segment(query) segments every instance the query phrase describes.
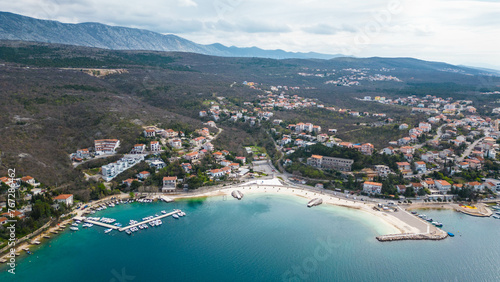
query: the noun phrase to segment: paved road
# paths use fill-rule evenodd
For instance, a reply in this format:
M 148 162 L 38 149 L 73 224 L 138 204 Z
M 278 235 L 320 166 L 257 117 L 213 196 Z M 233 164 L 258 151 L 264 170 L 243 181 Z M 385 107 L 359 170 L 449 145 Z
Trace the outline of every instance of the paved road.
M 462 155 L 462 156 L 457 159 L 458 164 L 459 163 L 462 162 L 465 158 L 465 157 L 469 156 L 476 145 L 483 140 L 484 140 L 485 137 L 484 137 L 477 140 L 467 147 L 467 148 Z
M 447 124 L 445 124 L 441 125 L 441 126 L 437 128 L 437 130 L 436 134 L 431 141 L 434 141 L 439 140 L 442 134 L 442 128 Z M 423 142 L 423 143 L 415 145 L 414 147 L 417 149 L 419 149 L 424 146 L 427 142 Z

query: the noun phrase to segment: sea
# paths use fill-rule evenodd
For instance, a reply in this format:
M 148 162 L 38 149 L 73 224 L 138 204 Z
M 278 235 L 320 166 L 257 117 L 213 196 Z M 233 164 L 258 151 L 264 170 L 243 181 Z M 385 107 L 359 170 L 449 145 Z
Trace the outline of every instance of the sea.
M 94 216 L 114 218 L 125 225 L 132 219 L 139 220 L 144 217 L 179 208 L 188 215 L 179 219 L 165 218 L 161 226 L 141 230 L 130 235 L 115 230 L 105 235 L 103 227 L 82 228 L 78 231 L 67 230 L 39 246 L 32 248 L 33 255 L 24 254 L 18 258 L 15 274 L 8 273 L 5 263 L 0 270 L 0 281 L 110 281 L 114 282 L 133 281 L 500 281 L 500 220 L 467 216 L 450 210 L 426 210 L 421 212 L 444 224 L 443 229 L 456 235 L 441 241 L 415 241 L 377 242 L 376 236 L 397 231 L 373 215 L 349 208 L 326 205 L 306 208 L 307 199 L 288 195 L 255 194 L 246 196 L 239 201 L 231 197 L 223 196 L 178 200 L 172 203 L 142 203 L 124 204 L 98 212 Z

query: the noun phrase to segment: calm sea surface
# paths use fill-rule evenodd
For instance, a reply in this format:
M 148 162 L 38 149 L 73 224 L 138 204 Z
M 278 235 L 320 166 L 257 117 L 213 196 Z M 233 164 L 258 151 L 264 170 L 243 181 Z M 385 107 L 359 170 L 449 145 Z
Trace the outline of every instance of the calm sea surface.
M 441 241 L 423 241 L 377 242 L 375 236 L 396 231 L 372 216 L 352 209 L 324 205 L 312 208 L 306 208 L 307 200 L 298 197 L 260 194 L 247 196 L 241 201 L 230 198 L 215 197 L 166 203 L 136 203 L 109 208 L 94 215 L 114 218 L 125 225 L 132 219 L 140 220 L 141 218 L 177 208 L 186 212 L 187 216 L 178 220 L 171 218 L 164 219 L 162 226 L 139 231 L 131 235 L 115 231 L 104 235 L 104 228 L 95 226 L 75 232 L 68 231 L 37 248 L 33 249 L 34 255 L 23 255 L 18 261 L 15 276 L 6 272 L 5 265 L 0 270 L 0 281 L 248 281 L 494 281 L 500 281 L 500 219 L 469 217 L 452 211 L 421 211 L 442 223 L 446 231 L 452 232 L 457 236 Z

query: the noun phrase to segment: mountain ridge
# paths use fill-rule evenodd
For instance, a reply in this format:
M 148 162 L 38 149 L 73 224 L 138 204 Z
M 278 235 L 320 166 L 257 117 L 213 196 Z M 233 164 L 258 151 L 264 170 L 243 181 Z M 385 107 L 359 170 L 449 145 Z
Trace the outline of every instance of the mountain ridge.
M 275 59 L 296 58 L 307 58 L 328 59 L 338 57 L 342 55 L 331 55 L 312 52 L 307 53 L 295 52 L 289 52 L 282 50 L 266 50 L 256 47 L 248 47 L 242 48 L 233 46 L 228 47 L 219 43 L 204 45 L 196 43 L 173 34 L 162 34 L 148 30 L 116 26 L 112 26 L 94 22 L 88 22 L 73 24 L 50 20 L 42 20 L 13 13 L 0 11 L 0 21 L 2 25 L 0 29 L 0 39 L 9 40 L 17 40 L 50 43 L 56 43 L 90 47 L 95 47 L 114 50 L 134 50 L 190 52 L 214 56 L 235 57 L 262 57 Z

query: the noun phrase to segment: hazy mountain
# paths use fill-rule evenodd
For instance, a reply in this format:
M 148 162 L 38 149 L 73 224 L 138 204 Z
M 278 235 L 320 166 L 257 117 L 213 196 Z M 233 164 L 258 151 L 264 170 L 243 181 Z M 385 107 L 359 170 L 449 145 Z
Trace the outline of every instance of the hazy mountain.
M 41 20 L 7 12 L 0 12 L 0 39 L 29 41 L 51 43 L 56 43 L 119 50 L 137 50 L 170 51 L 190 52 L 208 55 L 231 57 L 259 57 L 280 59 L 287 58 L 311 58 L 328 59 L 340 56 L 315 53 L 297 53 L 280 50 L 265 50 L 255 47 L 246 48 L 228 47 L 221 44 L 201 45 L 174 35 L 165 35 L 147 30 L 106 25 L 98 23 L 90 23 L 70 24 L 47 20 Z

